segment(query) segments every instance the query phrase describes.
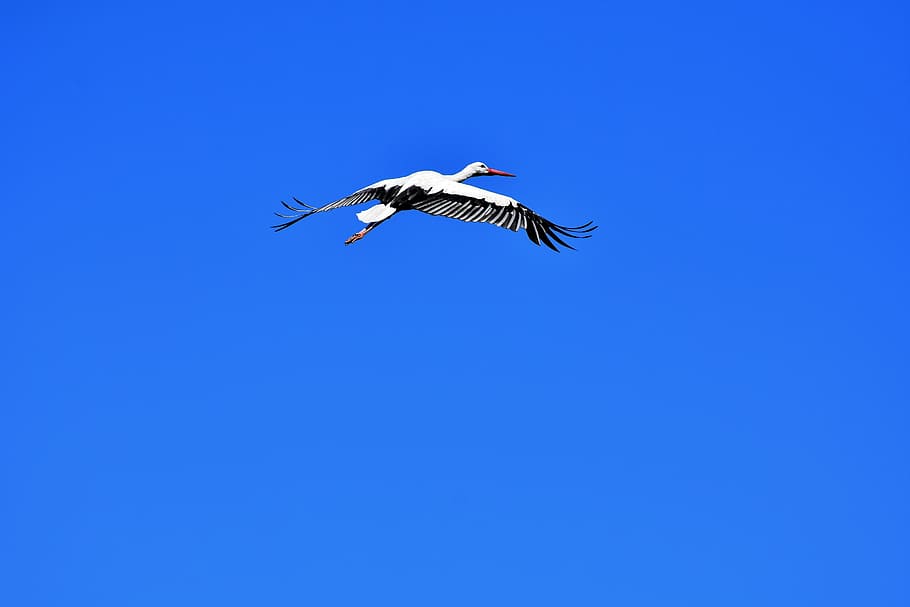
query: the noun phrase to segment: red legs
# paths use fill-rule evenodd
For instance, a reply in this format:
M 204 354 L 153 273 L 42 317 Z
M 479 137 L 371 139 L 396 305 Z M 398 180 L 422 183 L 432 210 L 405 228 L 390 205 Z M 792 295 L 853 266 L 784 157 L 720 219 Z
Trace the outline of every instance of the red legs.
M 370 231 L 385 221 L 384 219 L 376 222 L 369 223 L 365 228 L 358 232 L 352 235 L 345 241 L 344 245 L 349 245 L 361 239 Z
M 366 233 L 366 228 L 350 236 L 344 243 L 345 245 L 349 245 L 363 238 Z

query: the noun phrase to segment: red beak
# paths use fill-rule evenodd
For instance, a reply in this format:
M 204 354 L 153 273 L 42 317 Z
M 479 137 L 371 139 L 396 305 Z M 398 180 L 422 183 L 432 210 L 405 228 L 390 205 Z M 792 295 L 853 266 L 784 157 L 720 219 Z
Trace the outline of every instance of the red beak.
M 487 167 L 489 168 L 487 170 L 489 175 L 493 175 L 511 177 L 515 177 L 515 175 L 510 173 Z

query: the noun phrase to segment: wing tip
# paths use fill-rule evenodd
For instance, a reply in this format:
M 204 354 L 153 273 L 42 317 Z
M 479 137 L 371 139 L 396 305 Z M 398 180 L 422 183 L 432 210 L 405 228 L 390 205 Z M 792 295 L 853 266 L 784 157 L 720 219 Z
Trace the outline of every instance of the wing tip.
M 275 215 L 284 219 L 289 219 L 289 221 L 270 226 L 268 226 L 276 232 L 282 231 L 290 227 L 301 220 L 313 214 L 316 210 L 307 210 L 314 208 L 301 202 L 296 198 L 292 198 L 297 202 L 307 208 L 298 208 L 294 207 L 283 200 L 280 201 L 283 206 L 289 210 L 297 214 L 296 216 L 283 214 L 278 212 L 274 212 Z
M 573 250 L 578 250 L 561 239 L 560 235 L 576 239 L 589 238 L 593 235 L 590 233 L 597 229 L 598 225 L 593 225 L 593 220 L 579 226 L 561 226 L 535 214 L 530 217 L 525 228 L 530 240 L 539 246 L 541 242 L 554 251 L 560 252 L 560 250 L 550 239 L 554 240 L 563 247 Z

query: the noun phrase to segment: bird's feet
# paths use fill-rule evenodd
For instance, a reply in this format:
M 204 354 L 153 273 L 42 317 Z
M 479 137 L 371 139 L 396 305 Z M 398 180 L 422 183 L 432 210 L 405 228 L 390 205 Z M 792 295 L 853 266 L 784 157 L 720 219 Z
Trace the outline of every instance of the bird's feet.
M 364 229 L 354 234 L 347 239 L 344 244 L 349 245 L 363 238 L 367 230 Z

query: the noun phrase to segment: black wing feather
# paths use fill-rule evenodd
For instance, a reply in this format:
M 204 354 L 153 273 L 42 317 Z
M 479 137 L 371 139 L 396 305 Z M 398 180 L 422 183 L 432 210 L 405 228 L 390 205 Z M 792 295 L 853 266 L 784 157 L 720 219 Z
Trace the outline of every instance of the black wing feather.
M 391 188 L 381 187 L 367 187 L 348 196 L 317 208 L 302 202 L 296 198 L 292 199 L 304 208 L 294 207 L 282 200 L 281 203 L 284 207 L 299 215 L 291 216 L 276 213 L 279 217 L 291 220 L 270 227 L 278 232 L 288 228 L 303 219 L 317 213 L 333 210 L 338 208 L 360 204 L 373 200 L 380 200 L 385 202 L 394 198 L 400 188 L 396 186 Z
M 422 199 L 402 205 L 402 210 L 409 209 L 421 211 L 433 215 L 439 215 L 468 222 L 484 222 L 514 231 L 524 228 L 529 239 L 538 246 L 542 243 L 553 251 L 560 251 L 554 242 L 564 247 L 575 250 L 562 238 L 588 238 L 595 228 L 592 221 L 577 227 L 560 226 L 546 219 L 520 203 L 514 206 L 496 205 L 486 200 L 443 192 L 427 195 Z

